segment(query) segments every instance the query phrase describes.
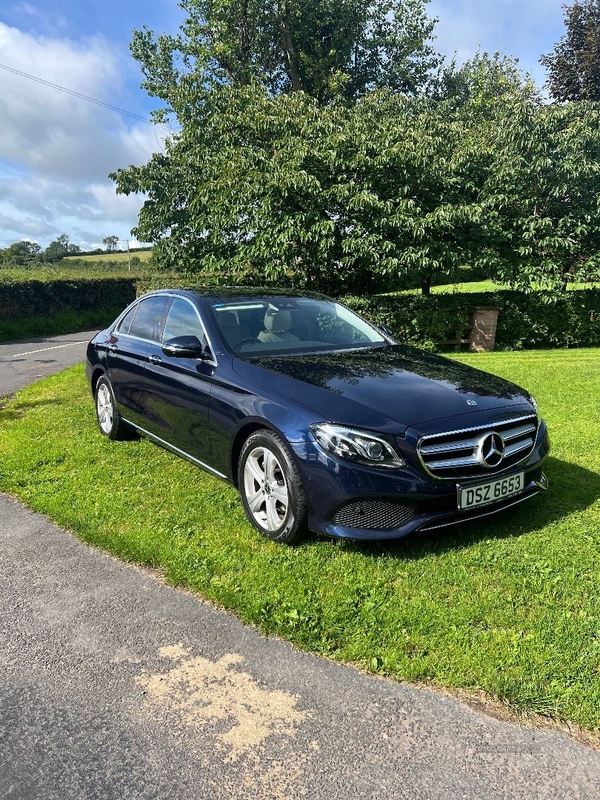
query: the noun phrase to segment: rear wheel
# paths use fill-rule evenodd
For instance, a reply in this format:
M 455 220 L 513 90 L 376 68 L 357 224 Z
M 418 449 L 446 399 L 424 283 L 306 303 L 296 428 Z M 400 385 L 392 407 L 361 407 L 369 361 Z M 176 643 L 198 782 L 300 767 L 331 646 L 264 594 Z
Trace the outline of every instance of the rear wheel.
M 99 428 L 102 434 L 113 440 L 120 440 L 127 439 L 132 437 L 133 431 L 123 421 L 119 413 L 117 408 L 113 390 L 109 380 L 106 376 L 101 376 L 98 381 L 95 390 L 95 403 L 97 420 Z
M 245 442 L 241 452 L 238 468 L 238 484 L 244 509 L 249 520 L 266 538 L 288 544 L 298 541 L 304 532 L 306 524 L 306 500 L 299 475 L 286 444 L 277 434 L 265 429 L 253 433 Z

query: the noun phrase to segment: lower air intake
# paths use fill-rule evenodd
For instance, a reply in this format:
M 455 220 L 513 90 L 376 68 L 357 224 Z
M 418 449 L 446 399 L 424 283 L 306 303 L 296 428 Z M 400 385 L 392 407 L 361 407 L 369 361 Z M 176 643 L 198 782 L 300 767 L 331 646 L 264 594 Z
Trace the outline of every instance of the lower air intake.
M 411 519 L 415 513 L 413 508 L 389 501 L 367 500 L 350 502 L 338 509 L 333 519 L 334 524 L 346 527 L 376 530 L 389 530 L 397 528 Z

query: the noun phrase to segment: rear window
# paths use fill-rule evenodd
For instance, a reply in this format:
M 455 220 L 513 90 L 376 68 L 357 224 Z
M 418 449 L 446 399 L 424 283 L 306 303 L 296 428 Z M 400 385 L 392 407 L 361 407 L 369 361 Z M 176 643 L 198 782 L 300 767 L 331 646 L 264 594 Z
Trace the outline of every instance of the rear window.
M 132 336 L 143 339 L 160 342 L 164 326 L 165 314 L 170 298 L 166 296 L 154 296 L 140 301 L 137 306 L 128 313 L 121 323 L 119 330 Z M 125 324 L 133 311 L 133 315 L 128 330 L 125 330 Z

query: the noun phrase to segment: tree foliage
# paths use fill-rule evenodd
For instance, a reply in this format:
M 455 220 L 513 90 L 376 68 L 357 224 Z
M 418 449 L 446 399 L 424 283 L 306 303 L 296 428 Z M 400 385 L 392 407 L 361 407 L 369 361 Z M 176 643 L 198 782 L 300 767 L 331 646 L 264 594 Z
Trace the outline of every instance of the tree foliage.
M 431 95 L 437 99 L 452 99 L 456 105 L 463 105 L 469 102 L 475 102 L 483 114 L 488 106 L 493 113 L 498 100 L 508 101 L 523 100 L 540 104 L 539 90 L 530 75 L 523 75 L 517 60 L 497 52 L 491 55 L 484 51 L 478 50 L 473 57 L 458 67 L 455 60 L 441 68 L 437 79 L 432 86 Z
M 600 109 L 596 104 L 588 103 L 540 107 L 521 102 L 508 107 L 493 130 L 491 147 L 495 155 L 481 194 L 487 208 L 491 228 L 496 228 L 493 273 L 516 288 L 528 289 L 532 287 L 558 289 L 575 280 L 598 275 L 600 244 L 600 208 L 597 190 L 600 180 Z
M 547 86 L 551 96 L 557 102 L 579 101 L 583 100 L 600 101 L 600 0 L 576 0 L 572 6 L 564 6 L 566 32 L 555 46 L 552 52 L 541 57 L 540 61 L 548 71 Z
M 420 92 L 425 68 L 432 65 L 425 42 L 432 29 L 425 23 L 421 1 L 306 4 L 298 0 L 267 5 L 263 0 L 187 0 L 182 6 L 188 14 L 180 37 L 155 37 L 148 31 L 137 32 L 132 49 L 145 74 L 147 90 L 163 100 L 166 114 L 175 112 L 181 127 L 146 164 L 113 172 L 118 193 L 146 195 L 134 233 L 141 240 L 155 242 L 154 255 L 159 264 L 229 282 L 291 283 L 335 293 L 372 291 L 406 284 L 407 279 L 427 291 L 432 282 L 454 280 L 462 264 L 478 267 L 516 287 L 561 287 L 576 276 L 595 272 L 600 217 L 596 190 L 600 159 L 598 110 L 588 103 L 567 108 L 542 106 L 535 86 L 512 59 L 481 53 L 458 69 L 454 63 L 443 69 L 434 91 Z M 418 31 L 400 55 L 400 31 Z M 324 47 L 336 11 L 341 24 Z M 416 78 L 412 83 L 397 78 L 403 70 Z M 287 47 L 287 29 L 292 32 L 293 51 Z M 411 28 L 406 10 L 413 9 Z
M 463 263 L 484 263 L 489 257 L 481 191 L 491 160 L 478 129 L 470 124 L 474 109 L 425 98 L 410 99 L 385 90 L 373 92 L 353 104 L 337 103 L 324 108 L 303 92 L 272 97 L 261 87 L 226 88 L 211 94 L 203 128 L 185 126 L 164 153 L 156 154 L 147 165 L 119 171 L 115 176 L 119 192 L 144 191 L 148 195 L 134 233 L 142 239 L 156 241 L 155 257 L 193 273 L 201 267 L 228 280 L 288 282 L 329 291 L 368 290 L 392 284 L 407 274 L 426 285 L 441 278 L 452 279 Z
M 17 266 L 28 266 L 39 258 L 41 249 L 38 243 L 26 240 L 11 244 L 8 248 L 0 249 L 0 263 L 4 263 Z
M 67 234 L 61 234 L 42 251 L 38 243 L 25 240 L 12 244 L 7 248 L 0 251 L 0 262 L 13 266 L 29 266 L 39 263 L 47 262 L 52 263 L 59 261 L 65 256 L 81 253 L 81 248 L 77 245 L 69 243 L 69 238 Z
M 257 82 L 271 95 L 301 90 L 323 103 L 342 93 L 346 98 L 357 98 L 373 88 L 384 86 L 406 93 L 416 93 L 426 84 L 429 72 L 440 62 L 430 43 L 435 23 L 425 13 L 426 0 L 325 0 L 315 4 L 314 0 L 183 0 L 179 4 L 186 16 L 177 36 L 156 35 L 147 28 L 135 31 L 131 51 L 140 64 L 145 78 L 143 85 L 150 95 L 160 98 L 165 104 L 162 116 L 174 113 L 183 125 L 209 91 L 222 86 L 242 87 Z
M 105 246 L 107 252 L 114 252 L 117 248 L 118 243 L 119 241 L 118 236 L 114 235 L 104 237 L 102 241 Z

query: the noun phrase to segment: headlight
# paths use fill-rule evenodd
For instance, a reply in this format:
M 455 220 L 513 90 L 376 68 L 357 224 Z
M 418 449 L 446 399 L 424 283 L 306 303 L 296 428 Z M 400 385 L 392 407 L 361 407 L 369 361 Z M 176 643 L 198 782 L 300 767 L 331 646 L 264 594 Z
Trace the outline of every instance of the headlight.
M 536 400 L 533 396 L 529 396 L 529 401 L 533 407 L 538 419 L 538 423 L 541 419 L 541 417 L 537 401 Z
M 389 442 L 384 438 L 373 433 L 331 424 L 315 424 L 311 426 L 312 433 L 317 441 L 325 450 L 342 459 L 365 465 L 386 468 L 396 469 L 406 466 L 406 462 L 397 454 Z

